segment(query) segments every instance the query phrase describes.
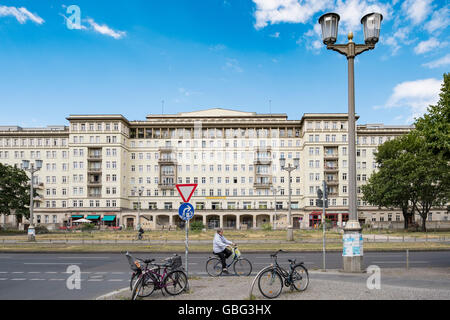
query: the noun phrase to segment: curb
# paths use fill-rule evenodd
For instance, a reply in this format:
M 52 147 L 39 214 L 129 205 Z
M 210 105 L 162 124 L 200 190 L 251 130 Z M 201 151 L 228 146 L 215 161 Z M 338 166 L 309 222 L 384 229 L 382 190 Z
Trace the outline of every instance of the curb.
M 127 288 L 120 289 L 95 298 L 95 300 L 105 300 L 110 297 L 112 296 L 123 292 L 129 290 L 129 287 L 125 287 Z

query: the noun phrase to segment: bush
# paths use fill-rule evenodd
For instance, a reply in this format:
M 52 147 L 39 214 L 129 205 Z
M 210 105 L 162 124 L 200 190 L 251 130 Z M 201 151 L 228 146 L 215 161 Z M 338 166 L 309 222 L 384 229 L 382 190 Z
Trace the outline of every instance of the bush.
M 262 225 L 262 229 L 265 231 L 271 231 L 272 229 L 272 225 L 269 223 L 265 223 Z
M 46 227 L 42 225 L 39 225 L 35 227 L 35 234 L 48 234 L 49 232 L 49 231 Z
M 193 231 L 202 231 L 205 227 L 202 221 L 192 221 L 194 222 L 190 223 L 190 230 Z
M 86 223 L 82 225 L 81 230 L 84 232 L 89 232 L 95 229 L 95 224 L 90 223 Z

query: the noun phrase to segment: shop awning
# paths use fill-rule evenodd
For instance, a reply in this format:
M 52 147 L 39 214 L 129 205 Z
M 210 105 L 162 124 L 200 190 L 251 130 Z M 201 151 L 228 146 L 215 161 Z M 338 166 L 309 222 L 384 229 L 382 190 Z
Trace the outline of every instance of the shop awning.
M 95 220 L 100 218 L 100 215 L 88 215 L 86 219 L 91 220 Z
M 104 216 L 102 220 L 103 221 L 114 221 L 116 217 L 117 216 Z
M 77 218 L 75 219 L 82 218 L 84 217 L 84 215 L 72 215 L 72 218 Z

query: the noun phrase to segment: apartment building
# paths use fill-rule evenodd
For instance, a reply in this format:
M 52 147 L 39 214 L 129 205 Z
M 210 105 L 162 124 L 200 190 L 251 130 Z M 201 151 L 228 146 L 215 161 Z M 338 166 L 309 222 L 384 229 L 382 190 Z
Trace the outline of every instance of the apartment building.
M 316 195 L 324 180 L 328 182 L 329 206 L 326 216 L 339 226 L 348 219 L 348 138 L 346 114 L 304 114 L 300 120 L 289 120 L 286 114 L 262 114 L 222 109 L 210 109 L 171 115 L 149 115 L 143 121 L 130 121 L 121 115 L 72 115 L 66 118 L 70 125 L 28 129 L 14 126 L 0 126 L 0 162 L 20 167 L 22 160 L 43 159 L 43 166 L 34 182 L 39 194 L 35 202 L 35 222 L 55 228 L 69 224 L 82 216 L 101 225 L 135 227 L 139 215 L 143 226 L 152 229 L 179 225 L 178 208 L 182 201 L 174 185 L 184 183 L 197 183 L 198 187 L 191 200 L 196 210 L 194 220 L 201 220 L 208 228 L 259 228 L 267 222 L 278 228 L 287 227 L 289 186 L 288 173 L 280 168 L 280 158 L 286 158 L 286 165 L 299 158 L 300 167 L 291 173 L 291 209 L 294 228 L 312 228 L 320 222 L 322 210 L 315 206 Z M 357 155 L 358 211 L 360 221 L 364 223 L 379 221 L 402 221 L 401 211 L 381 210 L 362 201 L 359 186 L 365 183 L 376 168 L 374 154 L 381 143 L 412 130 L 410 126 L 390 126 L 379 124 L 357 125 Z M 431 214 L 432 220 L 447 220 L 448 212 L 440 211 Z M 15 224 L 14 216 L 0 216 L 0 224 Z

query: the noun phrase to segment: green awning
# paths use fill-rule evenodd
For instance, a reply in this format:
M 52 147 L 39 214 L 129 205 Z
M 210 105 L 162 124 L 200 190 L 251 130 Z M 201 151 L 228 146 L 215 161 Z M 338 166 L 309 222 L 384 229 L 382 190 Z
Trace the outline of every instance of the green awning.
M 114 221 L 116 217 L 117 216 L 104 216 L 102 220 L 103 221 Z
M 81 215 L 72 215 L 72 218 L 82 218 L 85 216 Z
M 95 220 L 100 218 L 100 215 L 90 215 L 85 219 L 91 220 Z

